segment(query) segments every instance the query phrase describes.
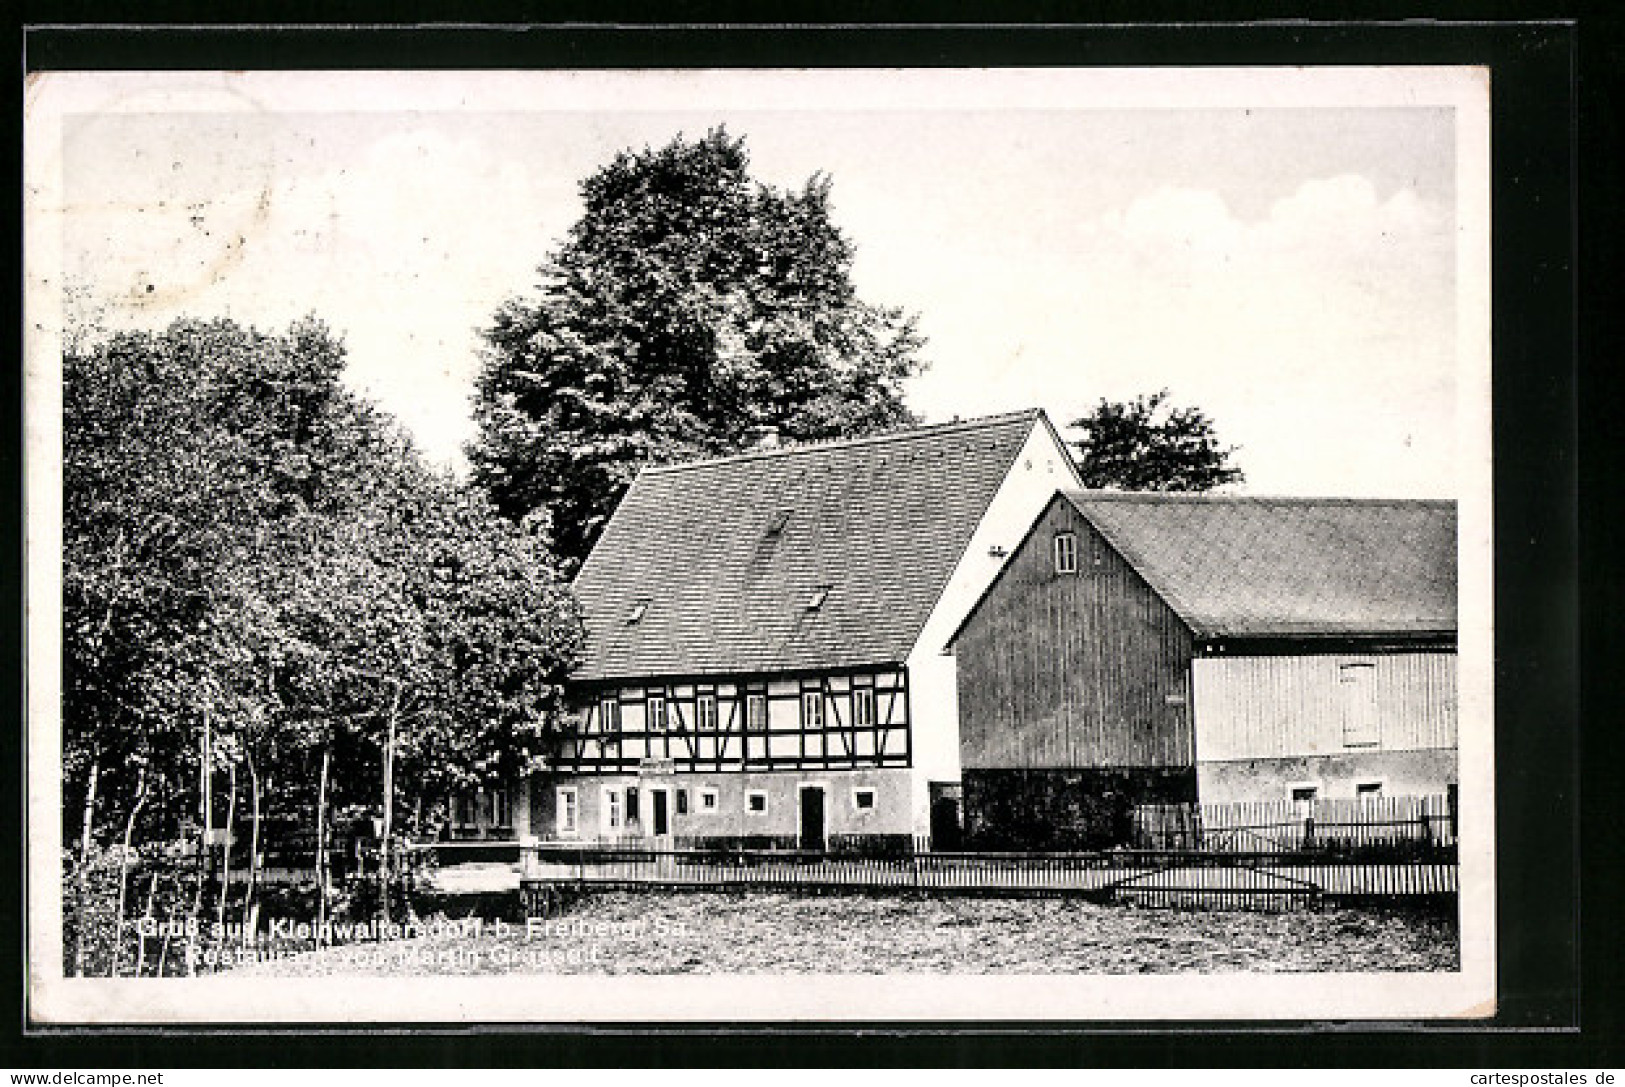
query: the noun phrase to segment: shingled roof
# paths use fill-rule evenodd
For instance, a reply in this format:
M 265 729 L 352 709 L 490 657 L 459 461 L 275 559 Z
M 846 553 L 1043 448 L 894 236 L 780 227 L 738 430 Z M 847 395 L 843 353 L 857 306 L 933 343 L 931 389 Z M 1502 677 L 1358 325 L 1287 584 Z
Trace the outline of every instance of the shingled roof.
M 803 446 L 645 469 L 627 492 L 575 581 L 588 637 L 578 680 L 778 672 L 900 663 L 906 659 L 989 504 L 1041 413 L 1026 412 L 918 428 L 870 438 Z
M 1273 498 L 1067 491 L 1065 496 L 1200 637 L 1261 637 L 1449 634 L 1456 631 L 1457 530 L 1454 501 Z

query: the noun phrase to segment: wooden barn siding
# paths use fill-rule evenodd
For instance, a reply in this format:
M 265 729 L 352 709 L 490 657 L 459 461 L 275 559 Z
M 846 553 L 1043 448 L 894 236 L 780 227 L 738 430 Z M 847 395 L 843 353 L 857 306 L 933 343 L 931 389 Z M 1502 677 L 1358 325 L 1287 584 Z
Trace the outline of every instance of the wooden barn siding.
M 1391 653 L 1200 658 L 1193 665 L 1199 756 L 1204 762 L 1306 755 L 1340 754 L 1352 750 L 1398 751 L 1456 747 L 1456 655 L 1452 652 L 1395 652 Z M 1345 747 L 1340 667 L 1345 664 L 1369 664 L 1375 668 L 1370 687 L 1378 730 L 1378 743 L 1356 748 Z
M 1072 768 L 1190 766 L 1194 758 L 1189 712 L 1189 664 L 1194 650 L 1192 633 L 1067 501 L 1055 501 L 1017 552 L 957 641 L 962 765 L 967 768 Z M 1053 539 L 1057 531 L 1073 531 L 1078 537 L 1079 573 L 1065 576 L 1054 572 Z M 1168 703 L 1169 695 L 1186 704 Z

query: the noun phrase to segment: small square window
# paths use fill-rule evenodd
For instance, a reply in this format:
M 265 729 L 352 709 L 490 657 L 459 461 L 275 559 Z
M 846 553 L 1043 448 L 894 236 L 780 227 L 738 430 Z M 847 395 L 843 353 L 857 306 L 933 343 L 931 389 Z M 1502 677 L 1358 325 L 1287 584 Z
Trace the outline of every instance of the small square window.
M 759 791 L 752 791 L 747 793 L 747 809 L 753 813 L 765 813 L 767 809 L 767 793 Z
M 1355 794 L 1358 799 L 1377 799 L 1383 795 L 1383 787 L 1381 782 L 1360 782 L 1355 784 Z
M 858 788 L 853 790 L 853 802 L 856 809 L 862 811 L 872 810 L 875 806 L 875 790 L 871 788 Z
M 1056 534 L 1054 541 L 1054 561 L 1055 569 L 1058 574 L 1073 574 L 1077 572 L 1077 542 L 1075 534 L 1068 532 Z
M 719 806 L 719 794 L 716 788 L 702 788 L 699 793 L 699 806 L 701 811 L 715 811 Z

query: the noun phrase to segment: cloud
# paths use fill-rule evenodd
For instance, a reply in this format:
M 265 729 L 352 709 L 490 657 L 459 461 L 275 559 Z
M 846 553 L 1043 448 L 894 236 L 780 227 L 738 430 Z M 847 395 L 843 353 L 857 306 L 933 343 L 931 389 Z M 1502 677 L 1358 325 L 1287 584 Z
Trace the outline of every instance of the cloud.
M 1169 386 L 1178 402 L 1198 405 L 1216 420 L 1222 439 L 1243 446 L 1240 459 L 1255 493 L 1448 494 L 1454 462 L 1455 290 L 1451 222 L 1446 210 L 1404 189 L 1383 196 L 1365 176 L 1339 175 L 1306 180 L 1252 218 L 1241 217 L 1215 189 L 1161 185 L 1077 224 L 1068 246 L 984 264 L 973 279 L 944 258 L 932 275 L 948 291 L 956 276 L 974 285 L 959 302 L 927 316 L 927 331 L 939 343 L 976 345 L 969 362 L 951 361 L 917 383 L 927 403 L 974 398 L 999 408 L 1041 402 L 1066 419 L 1103 396 L 1115 400 Z
M 1327 476 L 1343 475 L 1349 493 L 1391 493 L 1408 474 L 1393 469 L 1409 458 L 1432 456 L 1446 475 L 1453 462 L 1454 284 L 1451 226 L 1443 210 L 1402 189 L 1383 199 L 1364 176 L 1343 175 L 1307 180 L 1254 221 L 1242 220 L 1215 192 L 1162 188 L 1133 201 L 1117 221 L 1102 220 L 1099 286 L 1085 340 L 1117 381 L 1132 373 L 1148 388 L 1173 383 L 1220 420 L 1227 438 L 1248 448 L 1242 460 L 1266 468 L 1251 479 L 1259 490 L 1324 489 Z M 1413 472 L 1425 488 L 1449 481 Z
M 1264 219 L 1248 222 L 1235 215 L 1220 194 L 1207 189 L 1165 186 L 1132 201 L 1124 211 L 1103 215 L 1101 226 L 1141 253 L 1172 259 L 1193 255 L 1232 261 L 1254 258 L 1294 258 L 1332 263 L 1341 257 L 1387 249 L 1396 252 L 1432 238 L 1442 238 L 1448 226 L 1439 209 L 1427 206 L 1410 190 L 1400 190 L 1381 201 L 1372 182 L 1357 174 L 1307 180 L 1292 194 L 1273 203 Z
M 1234 250 L 1241 240 L 1245 228 L 1231 214 L 1223 198 L 1217 193 L 1206 190 L 1163 186 L 1148 196 L 1135 200 L 1123 213 L 1109 212 L 1103 221 L 1107 231 L 1117 231 L 1126 241 L 1136 246 L 1221 255 Z

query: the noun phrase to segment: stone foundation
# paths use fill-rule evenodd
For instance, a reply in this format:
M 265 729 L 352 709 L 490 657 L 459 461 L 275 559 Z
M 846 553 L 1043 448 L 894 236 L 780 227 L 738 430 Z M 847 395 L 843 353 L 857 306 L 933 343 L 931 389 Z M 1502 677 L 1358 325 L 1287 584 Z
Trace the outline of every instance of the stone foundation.
M 1314 786 L 1321 799 L 1354 798 L 1359 784 L 1380 786 L 1380 796 L 1422 796 L 1445 795 L 1458 780 L 1456 750 L 1450 747 L 1405 751 L 1348 751 L 1337 754 L 1198 763 L 1196 770 L 1201 803 L 1208 804 L 1289 800 L 1294 787 Z

